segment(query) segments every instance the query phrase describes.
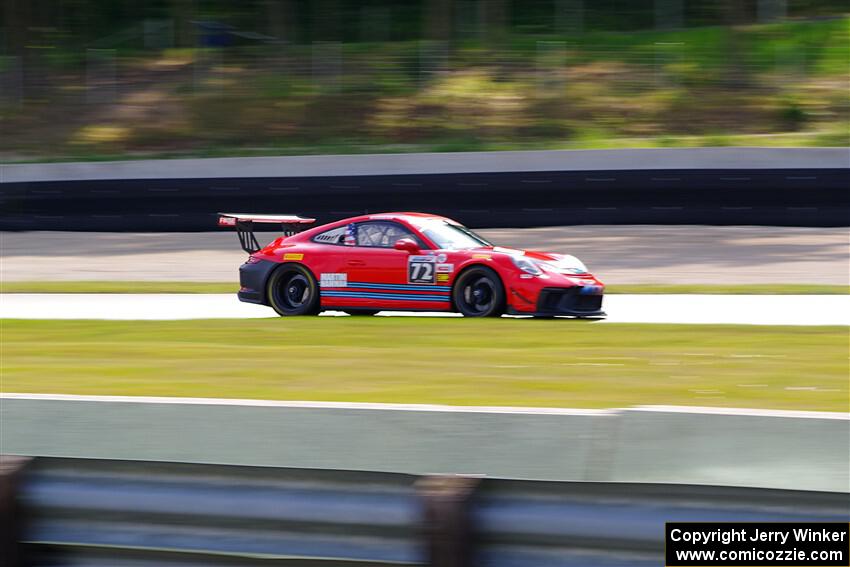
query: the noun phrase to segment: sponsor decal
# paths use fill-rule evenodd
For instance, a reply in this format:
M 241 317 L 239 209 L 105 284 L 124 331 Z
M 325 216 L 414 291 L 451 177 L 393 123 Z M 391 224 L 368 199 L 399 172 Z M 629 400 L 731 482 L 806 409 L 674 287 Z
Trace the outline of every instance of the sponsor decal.
M 353 223 L 349 223 L 346 228 L 346 231 L 343 243 L 347 246 L 355 246 L 357 241 L 356 236 L 356 225 Z
M 347 273 L 320 273 L 320 287 L 325 288 L 334 288 L 347 287 Z
M 477 259 L 482 259 L 489 260 L 491 259 L 491 255 L 487 254 L 474 254 L 473 253 L 472 258 Z
M 218 225 L 221 226 L 236 226 L 236 220 L 235 218 L 225 217 L 220 217 L 218 220 Z
M 285 261 L 298 261 L 303 260 L 304 254 L 302 253 L 286 253 L 283 257 L 284 262 Z
M 454 270 L 454 264 L 450 264 L 438 263 L 435 268 L 437 273 L 452 273 Z
M 436 276 L 436 281 L 439 282 L 448 282 L 450 278 L 450 274 L 446 273 L 438 273 Z
M 414 284 L 426 284 L 435 282 L 435 256 L 431 255 L 426 256 L 416 255 L 411 255 L 408 260 L 408 282 Z
M 520 279 L 531 279 L 536 276 L 530 274 L 524 273 L 519 275 Z
M 441 263 L 447 262 L 446 261 L 447 258 L 445 254 L 441 253 L 436 256 L 436 262 Z

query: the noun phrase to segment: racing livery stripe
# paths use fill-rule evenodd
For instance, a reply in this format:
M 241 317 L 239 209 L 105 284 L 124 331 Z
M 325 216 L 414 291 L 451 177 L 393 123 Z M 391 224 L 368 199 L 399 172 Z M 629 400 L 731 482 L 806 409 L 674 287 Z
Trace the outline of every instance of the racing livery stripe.
M 450 290 L 447 289 L 443 291 L 417 290 L 390 290 L 361 288 L 351 288 L 350 286 L 345 288 L 325 288 L 328 289 L 357 292 L 366 293 L 401 294 L 436 296 L 446 296 L 450 295 Z
M 374 292 L 340 291 L 339 290 L 327 291 L 323 290 L 320 294 L 324 297 L 334 297 L 353 298 L 412 301 L 449 302 L 448 295 L 442 296 L 418 294 L 409 294 L 399 293 L 393 294 Z
M 448 286 L 440 285 L 402 284 L 383 284 L 360 282 L 349 282 L 347 287 L 356 288 L 384 290 L 417 291 L 439 291 L 448 293 Z

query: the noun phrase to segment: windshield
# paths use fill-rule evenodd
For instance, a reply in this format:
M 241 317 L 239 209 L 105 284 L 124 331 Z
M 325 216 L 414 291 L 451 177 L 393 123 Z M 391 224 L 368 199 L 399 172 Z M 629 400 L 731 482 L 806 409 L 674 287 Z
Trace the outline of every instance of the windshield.
M 445 221 L 434 221 L 421 226 L 422 233 L 427 237 L 440 249 L 456 250 L 492 246 L 487 240 L 476 234 L 464 226 L 449 223 Z

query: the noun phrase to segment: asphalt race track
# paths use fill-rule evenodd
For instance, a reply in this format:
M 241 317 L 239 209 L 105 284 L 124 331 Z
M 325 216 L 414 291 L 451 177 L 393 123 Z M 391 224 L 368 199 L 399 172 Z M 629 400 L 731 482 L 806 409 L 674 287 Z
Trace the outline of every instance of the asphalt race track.
M 525 229 L 492 229 L 479 232 L 498 244 L 571 253 L 582 259 L 608 285 L 642 283 L 743 284 L 774 283 L 847 284 L 850 271 L 846 228 L 809 228 L 678 226 L 584 226 Z M 237 267 L 245 258 L 233 234 L 223 231 L 211 233 L 89 233 L 45 232 L 1 233 L 0 276 L 5 281 L 123 280 L 128 281 L 232 281 L 236 290 Z M 850 296 L 608 295 L 604 304 L 610 322 L 703 324 L 850 325 Z M 260 318 L 276 316 L 269 308 L 241 303 L 231 294 L 118 295 L 104 294 L 5 294 L 0 297 L 0 317 L 35 319 L 154 319 Z M 396 313 L 392 315 L 449 316 L 453 314 Z
M 850 295 L 624 295 L 606 296 L 603 307 L 609 313 L 608 322 L 627 323 L 738 324 L 773 325 L 850 325 Z M 276 317 L 271 308 L 239 302 L 234 294 L 3 294 L 0 298 L 0 318 L 31 319 L 175 320 L 196 319 L 236 319 Z M 432 316 L 455 317 L 460 315 L 444 313 L 383 312 L 387 316 Z M 326 315 L 343 314 L 329 311 Z
M 847 228 L 822 228 L 735 226 L 635 226 L 569 226 L 523 229 L 489 229 L 478 231 L 493 242 L 500 245 L 573 254 L 583 260 L 607 285 L 653 283 L 682 284 L 729 284 L 794 283 L 847 285 L 850 281 L 850 260 Z M 119 280 L 128 281 L 236 281 L 238 265 L 245 260 L 234 233 L 223 231 L 206 233 L 135 233 L 11 232 L 0 233 L 0 277 L 4 282 L 17 281 Z M 273 240 L 274 233 L 260 233 L 259 240 Z

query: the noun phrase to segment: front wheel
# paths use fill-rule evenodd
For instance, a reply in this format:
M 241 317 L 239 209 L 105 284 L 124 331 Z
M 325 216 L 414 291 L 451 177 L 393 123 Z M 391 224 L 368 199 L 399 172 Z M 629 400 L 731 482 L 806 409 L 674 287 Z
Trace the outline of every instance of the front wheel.
M 456 307 L 465 317 L 497 317 L 503 314 L 505 305 L 505 293 L 500 279 L 496 272 L 489 268 L 481 266 L 471 268 L 461 274 L 456 281 L 453 291 L 453 299 Z
M 319 294 L 317 282 L 312 273 L 305 267 L 299 264 L 283 264 L 274 271 L 267 284 L 267 289 L 270 306 L 281 316 L 316 315 L 319 311 Z

